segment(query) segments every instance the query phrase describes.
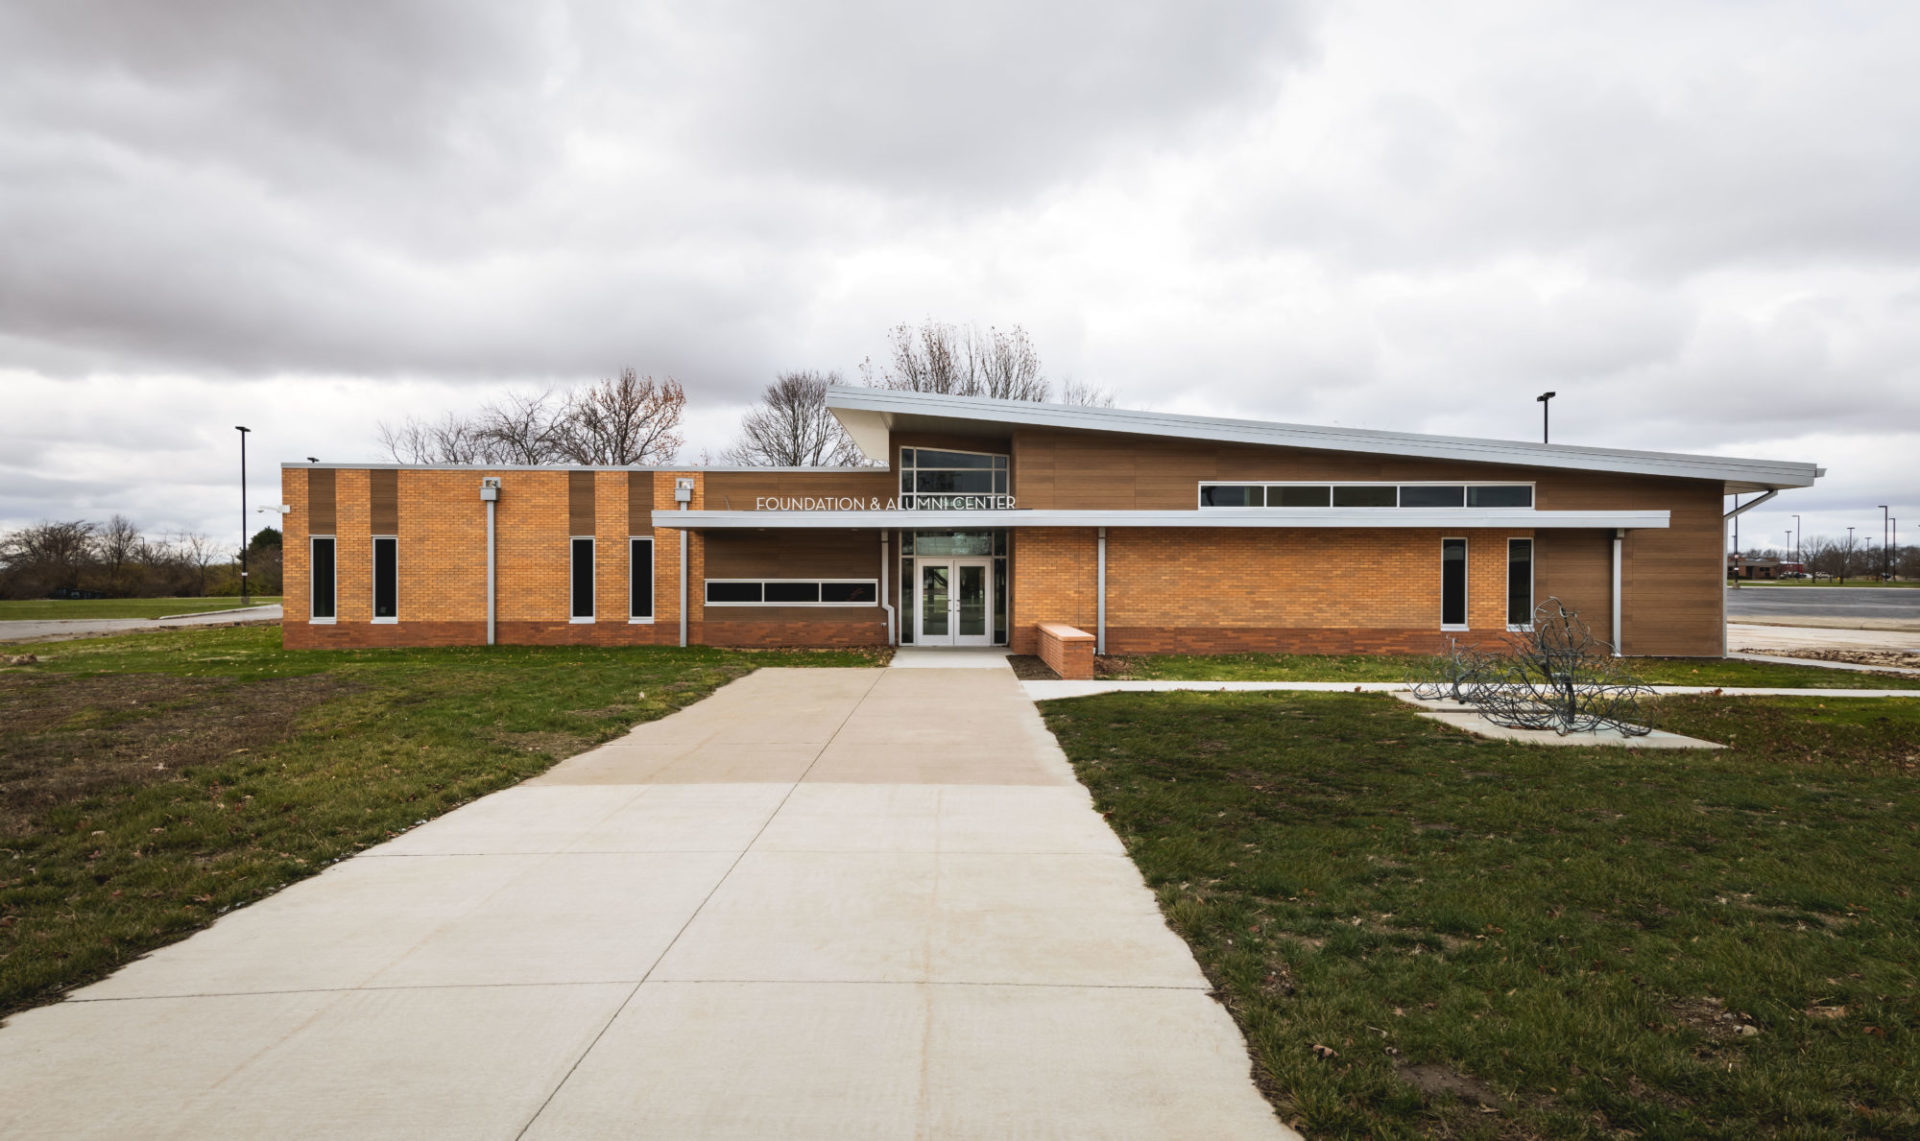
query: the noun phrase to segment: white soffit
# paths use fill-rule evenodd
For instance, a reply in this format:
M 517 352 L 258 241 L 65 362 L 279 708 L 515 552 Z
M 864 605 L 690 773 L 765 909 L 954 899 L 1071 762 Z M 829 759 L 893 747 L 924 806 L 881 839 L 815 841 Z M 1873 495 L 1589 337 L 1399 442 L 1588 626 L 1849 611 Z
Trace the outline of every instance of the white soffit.
M 962 397 L 835 385 L 827 391 L 827 404 L 863 452 L 874 459 L 888 458 L 890 431 L 980 431 L 984 425 L 1053 428 L 1506 465 L 1716 480 L 1721 481 L 1727 494 L 1811 486 L 1822 471 L 1809 463 L 1546 444 L 1168 414 L 1133 410 Z
M 900 509 L 828 511 L 654 510 L 654 527 L 691 530 L 722 529 L 967 529 L 1021 527 L 1250 528 L 1349 528 L 1660 529 L 1671 525 L 1668 510 L 1609 511 L 1543 511 L 1520 508 L 1379 508 L 1123 510 L 1079 510 L 1067 509 L 951 511 Z

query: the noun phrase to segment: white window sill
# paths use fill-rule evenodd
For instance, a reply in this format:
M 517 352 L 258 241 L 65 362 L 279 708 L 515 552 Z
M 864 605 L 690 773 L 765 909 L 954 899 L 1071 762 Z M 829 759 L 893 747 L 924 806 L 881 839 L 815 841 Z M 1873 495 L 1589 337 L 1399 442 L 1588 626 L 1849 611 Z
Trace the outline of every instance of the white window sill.
M 1526 625 L 1519 625 L 1509 624 L 1506 628 L 1508 632 L 1529 633 L 1533 631 L 1533 627 L 1530 624 Z
M 628 624 L 645 625 L 649 625 L 654 623 L 655 619 L 652 616 L 642 617 L 635 616 L 628 619 Z
M 336 624 L 336 618 L 330 617 L 311 617 L 308 621 L 310 625 L 331 625 Z
M 593 624 L 596 620 L 592 617 L 572 617 L 569 624 Z
M 375 617 L 370 620 L 371 624 L 376 624 L 391 625 L 398 624 L 398 617 Z
M 1466 624 L 1451 625 L 1447 624 L 1443 624 L 1440 629 L 1447 632 L 1461 632 L 1470 630 L 1470 626 Z

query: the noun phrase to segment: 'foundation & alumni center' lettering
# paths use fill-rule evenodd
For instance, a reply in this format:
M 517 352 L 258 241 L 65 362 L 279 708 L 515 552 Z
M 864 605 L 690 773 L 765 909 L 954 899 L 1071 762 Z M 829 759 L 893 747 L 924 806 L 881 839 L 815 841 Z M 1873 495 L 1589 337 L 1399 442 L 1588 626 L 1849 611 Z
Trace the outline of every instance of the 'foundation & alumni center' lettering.
M 488 644 L 808 646 L 994 646 L 1035 654 L 1042 624 L 1066 624 L 1093 634 L 1102 652 L 1424 652 L 1525 626 L 1537 601 L 1555 596 L 1627 655 L 1717 656 L 1724 652 L 1724 497 L 1810 486 L 1822 472 L 1810 464 L 1328 428 L 836 387 L 828 403 L 863 452 L 887 468 L 610 468 L 283 464 L 286 551 L 284 643 L 291 648 Z

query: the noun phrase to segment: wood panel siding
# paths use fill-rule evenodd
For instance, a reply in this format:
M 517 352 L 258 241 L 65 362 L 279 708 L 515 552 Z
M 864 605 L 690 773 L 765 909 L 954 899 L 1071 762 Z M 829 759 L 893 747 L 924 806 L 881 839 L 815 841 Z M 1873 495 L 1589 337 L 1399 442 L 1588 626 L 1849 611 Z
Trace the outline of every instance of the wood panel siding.
M 652 513 L 654 506 L 654 473 L 646 471 L 628 471 L 627 476 L 627 525 L 629 536 L 650 536 L 653 530 Z M 675 506 L 670 501 L 662 506 L 669 507 Z
M 569 534 L 576 536 L 593 536 L 595 532 L 595 473 L 590 470 L 585 471 L 575 470 L 568 472 L 568 492 Z
M 397 535 L 399 527 L 398 496 L 398 477 L 400 473 L 397 469 L 374 469 L 369 472 L 370 510 L 370 523 L 372 535 Z
M 707 509 L 715 510 L 754 510 L 756 500 L 762 497 L 850 497 L 870 500 L 876 498 L 883 500 L 897 496 L 897 477 L 885 470 L 876 468 L 869 471 L 851 472 L 780 472 L 776 471 L 710 472 L 703 476 Z
M 712 531 L 704 534 L 706 549 L 706 578 L 821 578 L 878 579 L 880 568 L 880 547 L 878 531 L 810 530 L 782 530 L 774 531 Z
M 1612 643 L 1611 614 L 1611 532 L 1603 530 L 1543 530 L 1536 533 L 1534 549 L 1534 596 L 1536 605 L 1556 597 L 1568 610 L 1577 612 L 1595 636 Z
M 318 468 L 307 471 L 307 485 L 308 533 L 316 535 L 334 534 L 337 526 L 336 471 L 330 468 Z
M 1536 505 L 1546 510 L 1662 509 L 1670 511 L 1669 528 L 1628 530 L 1624 545 L 1622 594 L 1623 626 L 1619 639 L 1621 652 L 1631 655 L 1670 656 L 1718 656 L 1724 652 L 1724 608 L 1723 500 L 1721 484 L 1705 481 L 1595 474 L 1570 475 L 1540 485 Z M 1611 574 L 1609 549 L 1606 574 Z M 1588 616 L 1589 626 L 1600 627 Z

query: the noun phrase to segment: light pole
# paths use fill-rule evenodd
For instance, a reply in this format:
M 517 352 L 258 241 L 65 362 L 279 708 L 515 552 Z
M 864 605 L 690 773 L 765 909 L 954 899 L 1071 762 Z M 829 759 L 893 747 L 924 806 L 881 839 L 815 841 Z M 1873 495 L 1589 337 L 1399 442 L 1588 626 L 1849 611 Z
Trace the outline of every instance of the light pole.
M 1793 537 L 1794 541 L 1795 562 L 1800 565 L 1801 573 L 1805 573 L 1804 558 L 1800 548 L 1800 540 L 1801 518 L 1799 514 L 1794 514 L 1795 524 Z
M 1883 512 L 1883 582 L 1890 578 L 1890 565 L 1889 530 L 1890 518 L 1888 505 L 1878 505 Z
M 1550 400 L 1558 394 L 1553 391 L 1548 391 L 1536 397 L 1537 402 L 1542 403 L 1543 425 L 1543 444 L 1550 441 L 1549 423 L 1549 416 Z
M 1850 569 L 1851 563 L 1851 551 L 1853 543 L 1854 526 L 1847 527 L 1848 537 L 1846 550 L 1842 565 L 1841 584 L 1845 583 L 1847 573 Z
M 247 555 L 248 541 L 247 529 L 249 524 L 247 515 L 246 464 L 246 439 L 250 429 L 244 426 L 236 426 L 236 430 L 240 433 L 241 453 L 242 517 L 242 542 L 240 554 L 241 568 L 240 572 L 243 608 L 250 603 Z

